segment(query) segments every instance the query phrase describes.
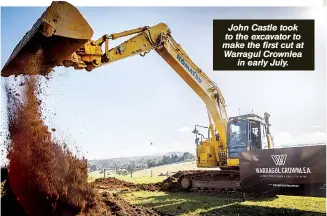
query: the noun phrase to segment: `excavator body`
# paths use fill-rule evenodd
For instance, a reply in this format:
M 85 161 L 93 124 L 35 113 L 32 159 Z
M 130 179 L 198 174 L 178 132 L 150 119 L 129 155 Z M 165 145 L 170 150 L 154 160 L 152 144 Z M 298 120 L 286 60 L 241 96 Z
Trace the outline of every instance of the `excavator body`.
M 218 144 L 219 137 L 211 137 L 208 129 L 208 137 L 206 137 L 202 134 L 200 134 L 198 128 L 197 124 L 192 132 L 196 135 L 195 142 L 197 146 L 197 167 L 209 168 L 218 166 L 223 169 L 237 168 L 239 165 L 239 153 L 245 151 L 254 150 L 267 149 L 271 148 L 270 138 L 270 134 L 267 133 L 268 124 L 265 119 L 260 116 L 253 114 L 248 114 L 246 115 L 242 115 L 229 118 L 228 124 L 227 137 L 227 151 L 221 151 L 217 148 Z
M 156 51 L 173 69 L 198 95 L 205 103 L 208 111 L 209 123 L 207 139 L 199 133 L 196 125 L 194 132 L 196 136 L 196 144 L 197 166 L 203 168 L 220 168 L 219 171 L 202 170 L 198 172 L 184 173 L 179 180 L 182 186 L 186 189 L 190 187 L 212 188 L 231 188 L 236 189 L 240 188 L 239 181 L 239 163 L 238 154 L 243 151 L 271 148 L 271 138 L 269 132 L 269 114 L 265 113 L 265 118 L 252 114 L 228 118 L 225 108 L 225 101 L 217 85 L 193 62 L 180 45 L 175 42 L 167 25 L 163 23 L 150 27 L 144 27 L 104 36 L 96 40 L 91 40 L 94 32 L 77 8 L 67 2 L 57 1 L 51 4 L 18 44 L 14 50 L 1 72 L 1 76 L 6 77 L 13 75 L 46 75 L 58 66 L 72 67 L 77 70 L 83 69 L 90 71 L 103 65 L 135 55 L 143 56 L 152 50 Z M 109 49 L 109 41 L 131 35 L 135 35 L 114 48 Z M 104 45 L 104 52 L 101 46 Z

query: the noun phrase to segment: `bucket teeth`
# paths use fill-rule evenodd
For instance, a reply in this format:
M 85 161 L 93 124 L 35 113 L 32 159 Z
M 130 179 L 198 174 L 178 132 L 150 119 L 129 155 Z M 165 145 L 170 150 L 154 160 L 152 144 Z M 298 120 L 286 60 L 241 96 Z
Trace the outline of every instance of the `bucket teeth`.
M 54 1 L 46 10 L 29 31 L 25 35 L 21 41 L 16 46 L 1 72 L 1 76 L 6 77 L 13 75 L 26 75 L 39 74 L 43 75 L 52 71 L 54 67 L 62 65 L 64 60 L 70 60 L 73 53 L 90 40 L 93 35 L 93 30 L 78 10 L 72 5 L 66 2 L 60 1 Z

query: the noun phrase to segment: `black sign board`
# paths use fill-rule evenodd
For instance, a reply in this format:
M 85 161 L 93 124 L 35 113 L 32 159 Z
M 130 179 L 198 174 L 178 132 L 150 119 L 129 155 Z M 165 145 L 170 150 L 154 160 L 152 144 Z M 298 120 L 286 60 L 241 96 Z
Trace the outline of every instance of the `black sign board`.
M 290 148 L 270 149 L 244 152 L 240 153 L 240 168 L 241 186 L 244 192 L 262 193 L 273 192 L 278 194 L 291 195 L 305 196 L 326 197 L 326 145 L 316 145 L 318 146 L 295 147 Z

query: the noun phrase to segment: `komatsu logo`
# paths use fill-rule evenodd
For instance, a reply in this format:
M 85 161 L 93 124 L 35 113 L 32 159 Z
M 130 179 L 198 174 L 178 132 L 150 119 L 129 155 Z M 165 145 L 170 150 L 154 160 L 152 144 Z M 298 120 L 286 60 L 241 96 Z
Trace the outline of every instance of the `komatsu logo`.
M 281 166 L 285 165 L 286 160 L 287 156 L 288 155 L 285 154 L 281 155 L 271 155 L 272 158 L 274 162 L 277 166 Z
M 193 70 L 189 64 L 178 54 L 177 53 L 177 58 L 179 62 L 183 65 L 186 70 L 187 68 L 187 70 L 200 84 L 202 81 L 201 77 L 197 74 L 198 73 L 194 71 L 196 70 Z

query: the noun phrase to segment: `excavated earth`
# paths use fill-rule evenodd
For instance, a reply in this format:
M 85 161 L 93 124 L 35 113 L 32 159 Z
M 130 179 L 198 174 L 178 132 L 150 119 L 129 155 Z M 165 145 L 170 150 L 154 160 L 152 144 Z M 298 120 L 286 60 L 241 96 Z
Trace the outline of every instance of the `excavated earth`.
M 98 194 L 92 204 L 78 213 L 66 213 L 61 215 L 91 216 L 106 215 L 114 215 L 125 216 L 134 215 L 147 216 L 152 215 L 156 216 L 163 215 L 155 210 L 134 205 L 127 202 L 119 197 L 117 193 L 111 193 L 107 191 L 103 191 Z M 28 216 L 17 200 L 10 187 L 8 181 L 4 180 L 3 182 L 1 198 L 1 215 L 6 216 Z M 113 188 L 119 188 L 117 184 L 117 186 Z M 51 214 L 44 214 L 47 215 L 53 215 Z
M 93 182 L 93 186 L 101 191 L 104 190 L 108 191 L 108 190 L 116 192 L 119 192 L 135 190 L 157 191 L 172 192 L 179 192 L 184 191 L 184 190 L 178 182 L 178 178 L 183 174 L 191 173 L 195 171 L 179 171 L 173 175 L 164 180 L 164 181 L 156 183 L 144 184 L 137 184 L 118 179 L 113 177 L 105 178 L 101 178 L 97 179 Z
M 77 215 L 159 215 L 156 211 L 132 205 L 119 198 L 106 192 L 99 194 L 92 184 L 87 183 L 87 164 L 72 154 L 65 144 L 53 138 L 52 133 L 44 121 L 44 111 L 41 105 L 42 101 L 40 99 L 43 94 L 42 87 L 44 87 L 44 77 L 35 75 L 34 71 L 39 71 L 43 60 L 43 52 L 41 50 L 27 57 L 26 63 L 30 72 L 30 76 L 18 77 L 13 83 L 5 82 L 8 133 L 6 146 L 8 151 L 7 158 L 9 162 L 7 167 L 1 170 L 3 174 L 1 181 L 1 215 L 29 215 L 33 216 L 44 215 L 60 215 L 64 216 Z M 51 80 L 51 73 L 47 80 Z
M 93 182 L 89 184 L 97 195 L 95 197 L 92 203 L 88 203 L 87 207 L 82 210 L 78 213 L 66 213 L 61 215 L 93 216 L 100 215 L 139 215 L 143 216 L 148 215 L 165 215 L 153 209 L 147 208 L 131 204 L 120 198 L 119 194 L 124 192 L 144 190 L 151 191 L 177 191 L 177 189 L 172 181 L 172 177 L 167 178 L 165 181 L 154 184 L 136 184 L 110 177 L 103 179 L 97 179 Z M 20 205 L 9 184 L 7 172 L 7 168 L 2 168 L 2 181 L 3 185 L 1 199 L 2 206 L 1 215 L 12 215 L 23 216 L 27 215 L 21 205 Z M 50 215 L 49 213 L 44 215 Z
M 160 183 L 154 184 L 134 184 L 113 178 L 99 179 L 92 183 L 87 183 L 87 164 L 73 155 L 61 141 L 54 141 L 51 130 L 46 125 L 43 118 L 42 102 L 39 97 L 42 93 L 42 83 L 37 75 L 23 77 L 16 85 L 5 84 L 7 102 L 8 138 L 7 136 L 8 167 L 1 169 L 1 216 L 12 215 L 18 216 L 23 215 L 60 215 L 65 216 L 76 215 L 80 216 L 93 215 L 163 215 L 152 209 L 136 206 L 128 203 L 119 197 L 119 192 L 133 190 L 166 191 L 173 192 L 182 190 L 177 182 L 178 177 L 185 172 L 179 172 Z M 40 69 L 42 62 L 42 50 L 33 56 L 29 56 L 27 64 L 32 74 Z M 17 92 L 17 86 L 22 88 Z

